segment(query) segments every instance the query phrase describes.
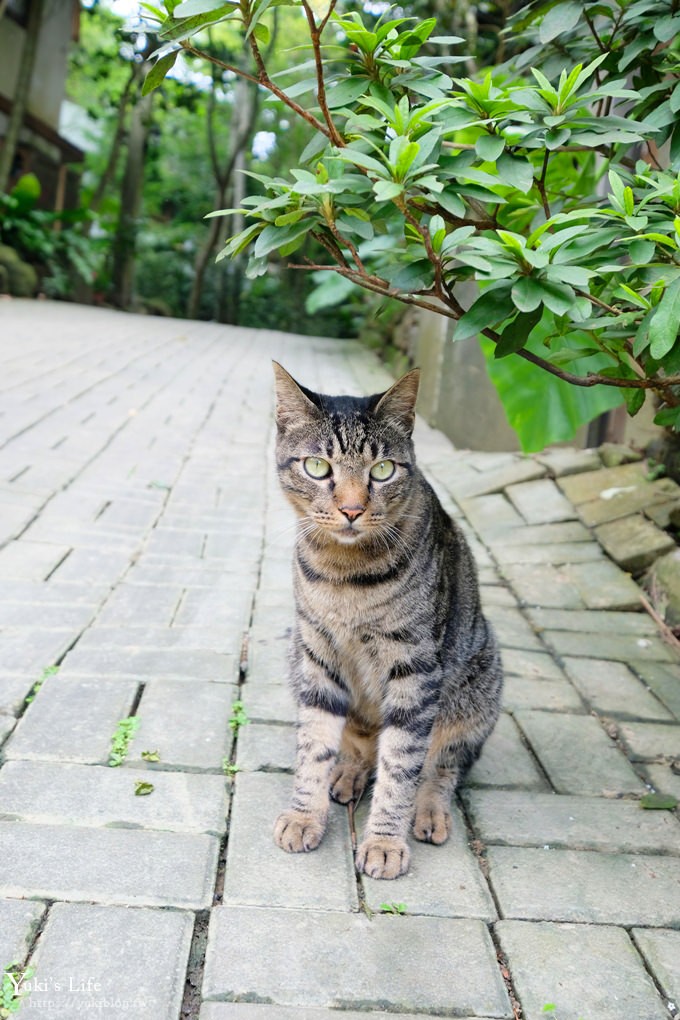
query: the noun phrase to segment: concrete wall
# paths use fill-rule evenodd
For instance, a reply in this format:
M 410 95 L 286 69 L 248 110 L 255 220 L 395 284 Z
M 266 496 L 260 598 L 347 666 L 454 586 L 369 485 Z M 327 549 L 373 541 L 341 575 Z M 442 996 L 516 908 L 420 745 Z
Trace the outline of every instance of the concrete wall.
M 69 0 L 47 0 L 39 38 L 37 54 L 28 103 L 28 111 L 52 127 L 58 129 L 60 107 L 64 95 L 68 56 L 73 28 L 73 3 Z M 24 40 L 25 30 L 10 17 L 4 16 L 0 22 L 0 93 L 11 100 L 14 96 L 14 91 Z

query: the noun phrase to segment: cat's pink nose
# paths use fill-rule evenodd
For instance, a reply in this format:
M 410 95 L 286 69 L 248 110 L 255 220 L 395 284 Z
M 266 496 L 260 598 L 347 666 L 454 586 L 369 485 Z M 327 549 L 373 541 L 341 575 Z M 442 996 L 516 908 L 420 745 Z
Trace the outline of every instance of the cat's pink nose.
M 352 522 L 358 518 L 364 512 L 365 508 L 359 505 L 352 506 L 342 506 L 339 508 L 342 514 L 345 516 Z

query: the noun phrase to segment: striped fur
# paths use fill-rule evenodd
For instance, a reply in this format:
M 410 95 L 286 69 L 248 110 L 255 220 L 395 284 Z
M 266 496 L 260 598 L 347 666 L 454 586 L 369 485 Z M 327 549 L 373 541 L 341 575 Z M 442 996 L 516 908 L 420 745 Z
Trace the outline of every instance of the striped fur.
M 277 402 L 277 460 L 280 484 L 299 517 L 294 563 L 296 618 L 290 653 L 290 676 L 299 711 L 295 788 L 291 805 L 275 823 L 275 842 L 289 852 L 312 850 L 322 841 L 330 796 L 342 803 L 358 800 L 372 774 L 376 776 L 369 819 L 355 858 L 358 870 L 376 878 L 394 878 L 406 872 L 409 860 L 407 837 L 411 825 L 416 839 L 444 843 L 451 829 L 450 803 L 454 789 L 477 758 L 498 717 L 503 681 L 495 635 L 481 612 L 475 565 L 462 533 L 446 513 L 416 465 L 411 438 L 419 372 L 410 372 L 385 393 L 365 398 L 327 397 L 301 387 L 275 362 Z M 327 460 L 331 471 L 322 479 L 311 477 L 304 464 L 309 457 Z M 395 463 L 394 475 L 381 482 L 370 477 L 371 467 L 387 459 Z

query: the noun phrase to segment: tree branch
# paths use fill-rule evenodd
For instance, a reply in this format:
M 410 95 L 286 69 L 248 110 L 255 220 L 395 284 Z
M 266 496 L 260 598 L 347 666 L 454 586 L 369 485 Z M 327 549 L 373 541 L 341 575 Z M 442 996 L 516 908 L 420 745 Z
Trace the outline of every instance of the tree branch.
M 291 99 L 274 83 L 270 79 L 256 41 L 251 33 L 250 40 L 251 50 L 258 68 L 258 76 L 251 74 L 235 65 L 226 63 L 211 55 L 194 47 L 184 40 L 181 44 L 183 49 L 194 56 L 212 63 L 233 74 L 246 79 L 265 88 L 277 97 L 289 108 L 312 126 L 316 130 L 328 137 L 329 133 L 328 128 L 308 111 Z
M 345 143 L 335 125 L 328 107 L 327 102 L 323 65 L 323 61 L 320 48 L 320 37 L 337 0 L 332 0 L 328 13 L 319 26 L 317 27 L 314 15 L 307 2 L 303 0 L 302 5 L 307 18 L 315 61 L 317 84 L 317 98 L 322 115 L 328 128 L 329 138 L 336 147 L 344 147 Z

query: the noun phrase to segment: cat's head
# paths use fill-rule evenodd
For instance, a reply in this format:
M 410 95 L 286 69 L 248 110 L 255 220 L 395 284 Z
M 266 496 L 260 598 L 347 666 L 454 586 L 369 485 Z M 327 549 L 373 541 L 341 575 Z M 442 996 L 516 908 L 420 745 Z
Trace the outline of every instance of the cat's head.
M 412 439 L 419 374 L 417 369 L 406 374 L 384 393 L 366 397 L 333 397 L 316 393 L 300 385 L 278 363 L 274 362 L 276 384 L 277 462 L 282 489 L 312 535 L 331 538 L 341 543 L 348 544 L 387 537 L 404 510 L 413 485 L 414 456 Z

